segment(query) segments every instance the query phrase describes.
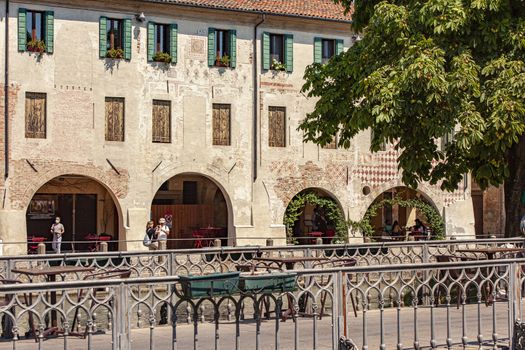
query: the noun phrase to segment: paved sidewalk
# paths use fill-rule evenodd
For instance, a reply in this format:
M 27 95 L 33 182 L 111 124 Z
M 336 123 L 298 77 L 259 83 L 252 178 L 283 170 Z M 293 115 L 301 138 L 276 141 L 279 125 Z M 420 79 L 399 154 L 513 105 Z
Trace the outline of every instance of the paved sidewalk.
M 384 313 L 384 340 L 387 350 L 397 349 L 397 309 L 387 309 Z M 313 349 L 314 323 L 312 318 L 299 318 L 297 325 L 299 342 L 297 348 L 300 350 Z M 402 310 L 400 317 L 402 325 L 400 331 L 404 350 L 413 348 L 414 326 L 413 309 Z M 380 313 L 377 309 L 367 312 L 368 349 L 379 349 L 380 341 Z M 322 350 L 332 349 L 332 339 L 331 316 L 326 316 L 317 321 L 317 349 Z M 198 323 L 197 349 L 215 349 L 215 325 L 211 323 Z M 240 349 L 252 350 L 256 348 L 256 323 L 252 320 L 242 321 L 240 328 Z M 430 308 L 420 307 L 418 311 L 418 329 L 421 348 L 428 348 L 430 337 Z M 275 349 L 275 334 L 277 321 L 273 320 L 265 320 L 261 323 L 260 350 Z M 280 349 L 294 349 L 294 333 L 296 324 L 290 319 L 285 322 L 278 321 Z M 235 350 L 235 323 L 221 321 L 220 326 L 219 350 Z M 195 330 L 192 324 L 181 324 L 176 328 L 177 336 L 176 349 L 183 350 L 194 349 L 193 335 Z M 462 333 L 461 310 L 453 306 L 449 308 L 451 321 L 450 331 L 454 344 L 453 349 L 464 349 L 460 344 Z M 446 308 L 435 309 L 435 334 L 440 349 L 445 349 L 447 335 Z M 172 349 L 172 329 L 168 326 L 160 326 L 153 329 L 154 349 Z M 132 349 L 143 350 L 150 349 L 150 332 L 149 328 L 131 330 Z M 507 304 L 499 301 L 496 306 L 496 328 L 499 338 L 507 339 Z M 467 336 L 470 342 L 477 338 L 478 326 L 477 305 L 467 305 L 466 310 L 466 324 L 468 328 Z M 492 339 L 492 307 L 481 306 L 480 325 L 484 340 Z M 359 317 L 355 318 L 353 314 L 349 315 L 348 324 L 351 334 L 348 335 L 361 347 L 362 343 L 362 328 L 363 314 L 359 312 Z M 111 335 L 93 335 L 93 350 L 111 350 Z M 41 350 L 48 350 L 64 349 L 64 338 L 56 338 L 44 341 Z M 87 350 L 87 340 L 69 337 L 67 350 Z M 29 350 L 38 349 L 38 345 L 32 339 L 17 341 L 17 350 Z M 8 342 L 0 342 L 0 349 L 13 349 L 12 344 Z M 488 343 L 482 349 L 493 349 L 492 345 Z M 474 344 L 466 349 L 478 349 Z

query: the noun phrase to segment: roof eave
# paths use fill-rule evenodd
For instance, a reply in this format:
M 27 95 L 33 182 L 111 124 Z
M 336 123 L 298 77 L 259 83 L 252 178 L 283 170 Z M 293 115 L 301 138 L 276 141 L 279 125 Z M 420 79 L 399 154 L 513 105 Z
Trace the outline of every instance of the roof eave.
M 226 7 L 207 5 L 200 5 L 180 3 L 170 3 L 177 6 L 195 8 L 200 8 L 213 9 L 232 12 L 245 13 L 264 15 L 270 16 L 287 17 L 305 19 L 309 19 L 340 23 L 344 23 L 349 24 L 353 23 L 352 20 L 337 19 L 333 18 L 333 19 L 323 17 L 315 16 L 309 16 L 293 14 L 276 13 L 272 12 L 252 10 L 246 9 L 234 9 Z M 166 4 L 170 4 L 169 2 L 157 0 L 144 0 L 142 1 L 149 2 Z

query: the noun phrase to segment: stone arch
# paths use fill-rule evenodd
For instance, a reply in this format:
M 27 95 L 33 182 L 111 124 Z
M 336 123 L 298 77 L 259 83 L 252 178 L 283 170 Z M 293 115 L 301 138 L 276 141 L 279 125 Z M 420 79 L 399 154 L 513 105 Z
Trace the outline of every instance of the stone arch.
M 197 169 L 192 169 L 184 167 L 175 167 L 177 168 L 164 169 L 153 179 L 151 195 L 148 202 L 150 207 L 152 207 L 154 198 L 164 183 L 169 180 L 179 176 L 186 176 L 184 175 L 202 177 L 212 182 L 219 189 L 223 196 L 226 204 L 227 212 L 227 222 L 228 238 L 229 246 L 235 242 L 236 237 L 234 221 L 234 210 L 230 195 L 228 190 L 224 183 L 227 183 L 226 179 L 221 177 L 218 171 L 211 171 L 207 168 L 200 167 Z M 213 198 L 209 192 L 206 197 Z

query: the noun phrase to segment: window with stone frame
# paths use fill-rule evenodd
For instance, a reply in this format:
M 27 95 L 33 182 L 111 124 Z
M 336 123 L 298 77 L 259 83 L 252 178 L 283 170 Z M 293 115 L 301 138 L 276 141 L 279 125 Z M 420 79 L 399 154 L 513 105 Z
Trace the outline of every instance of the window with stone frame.
M 213 114 L 212 118 L 213 134 L 213 145 L 229 146 L 231 143 L 231 126 L 230 128 L 231 120 L 231 105 L 227 104 L 213 104 Z
M 171 143 L 171 101 L 161 100 L 153 100 L 152 117 L 152 142 L 157 143 Z
M 46 138 L 46 94 L 42 93 L 26 92 L 25 109 L 25 138 Z
M 124 133 L 125 103 L 125 99 L 116 97 L 106 97 L 105 102 L 105 119 L 106 123 L 105 132 L 105 141 L 124 141 Z
M 286 107 L 269 107 L 269 147 L 286 147 Z

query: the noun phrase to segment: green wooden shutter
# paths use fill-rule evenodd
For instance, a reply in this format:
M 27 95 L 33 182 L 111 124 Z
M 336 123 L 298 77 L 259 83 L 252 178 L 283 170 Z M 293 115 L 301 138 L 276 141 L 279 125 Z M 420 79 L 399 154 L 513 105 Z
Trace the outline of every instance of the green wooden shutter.
M 132 55 L 132 32 L 131 19 L 125 19 L 123 20 L 124 38 L 124 57 L 126 60 L 130 60 Z
M 322 38 L 318 37 L 315 37 L 314 40 L 314 63 L 322 63 Z
M 343 52 L 344 48 L 344 44 L 343 40 L 339 39 L 337 39 L 336 42 L 336 55 L 338 55 Z
M 264 70 L 269 70 L 270 68 L 270 34 L 267 32 L 263 32 L 262 35 L 262 66 Z
M 214 66 L 215 64 L 216 57 L 215 48 L 215 28 L 209 28 L 208 31 L 208 65 L 210 66 Z
M 178 25 L 174 23 L 170 25 L 170 54 L 172 58 L 172 64 L 176 64 L 177 62 L 178 48 Z
M 230 67 L 235 69 L 236 65 L 236 30 L 230 30 L 229 33 L 229 42 L 230 62 Z
M 27 43 L 26 22 L 26 9 L 20 8 L 18 14 L 18 51 L 22 52 L 26 51 L 27 47 L 26 48 Z
M 154 39 L 155 26 L 154 22 L 148 22 L 147 31 L 147 61 L 149 62 L 153 61 L 153 57 L 155 53 L 154 50 L 155 46 Z
M 101 58 L 105 58 L 107 53 L 107 18 L 105 17 L 100 17 L 99 22 L 99 57 Z
M 54 12 L 52 11 L 46 11 L 45 14 L 45 36 L 46 52 L 50 54 L 54 53 Z
M 293 72 L 293 35 L 289 34 L 286 34 L 284 38 L 285 40 L 285 57 L 286 71 L 289 72 Z

